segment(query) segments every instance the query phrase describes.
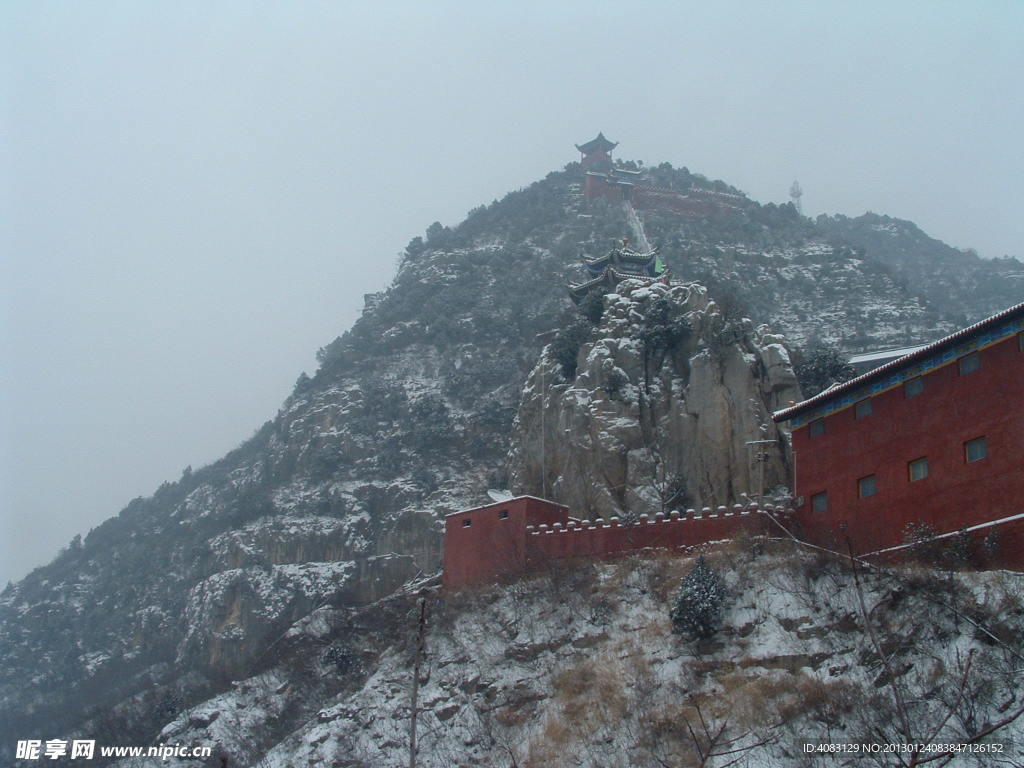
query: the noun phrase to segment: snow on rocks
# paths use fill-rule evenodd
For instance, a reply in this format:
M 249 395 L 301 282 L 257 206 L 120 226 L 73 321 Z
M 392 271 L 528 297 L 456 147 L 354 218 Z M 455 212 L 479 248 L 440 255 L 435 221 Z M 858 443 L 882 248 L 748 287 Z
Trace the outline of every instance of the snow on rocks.
M 762 542 L 755 547 L 729 545 L 705 549 L 706 562 L 724 579 L 729 593 L 718 632 L 702 641 L 673 633 L 669 613 L 682 580 L 696 559 L 674 555 L 636 556 L 613 563 L 583 563 L 504 586 L 428 597 L 425 649 L 419 684 L 418 764 L 426 768 L 497 764 L 574 766 L 683 764 L 694 748 L 685 725 L 700 714 L 735 738 L 749 765 L 788 768 L 805 764 L 794 743 L 853 739 L 866 732 L 895 735 L 887 708 L 891 699 L 861 613 L 857 583 L 841 560 L 826 560 L 789 542 Z M 306 712 L 285 737 L 258 755 L 244 747 L 267 731 L 267 713 L 282 711 L 286 695 L 256 678 L 244 681 L 166 727 L 163 735 L 217 744 L 224 754 L 245 756 L 246 763 L 278 768 L 300 765 L 347 765 L 356 768 L 402 764 L 408 757 L 416 600 L 403 597 L 366 610 L 391 614 L 390 640 L 376 649 L 376 664 L 346 675 L 344 690 L 322 699 L 306 691 Z M 859 577 L 864 602 L 875 607 L 874 629 L 900 666 L 908 691 L 931 691 L 927 715 L 942 707 L 940 692 L 956 697 L 963 660 L 972 652 L 987 694 L 974 700 L 975 714 L 988 723 L 1015 684 L 1001 648 L 985 641 L 952 609 L 935 607 L 925 573 L 864 571 Z M 1021 574 L 1006 574 L 975 590 L 979 600 L 959 604 L 980 622 L 997 621 L 1008 597 L 1024 589 Z M 941 740 L 962 740 L 962 720 L 952 718 Z M 1024 734 L 1019 723 L 998 736 L 1004 744 Z M 976 575 L 957 576 L 969 594 Z M 317 642 L 331 642 L 318 629 Z
M 757 493 L 748 440 L 772 439 L 778 433 L 768 414 L 800 395 L 782 339 L 762 327 L 755 330 L 749 320 L 727 321 L 703 286 L 626 279 L 606 298 L 603 317 L 579 351 L 574 381 L 566 381 L 549 350 L 545 351 L 524 387 L 512 455 L 513 485 L 517 491 L 538 494 L 544 489 L 583 515 L 653 514 L 673 506 L 732 503 L 741 492 Z M 766 488 L 785 481 L 782 451 L 775 451 L 766 469 Z

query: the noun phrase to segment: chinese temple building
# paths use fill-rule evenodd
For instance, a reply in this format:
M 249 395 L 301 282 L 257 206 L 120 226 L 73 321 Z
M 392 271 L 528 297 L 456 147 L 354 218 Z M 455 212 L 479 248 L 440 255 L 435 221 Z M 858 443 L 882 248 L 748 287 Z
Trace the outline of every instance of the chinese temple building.
M 584 258 L 583 262 L 588 278 L 583 282 L 569 285 L 569 291 L 574 303 L 579 304 L 592 290 L 604 293 L 614 290 L 618 283 L 629 278 L 651 279 L 660 278 L 667 279 L 668 275 L 663 266 L 657 248 L 647 252 L 639 252 L 628 248 L 628 239 L 624 239 L 621 247 L 614 248 L 603 256 L 596 258 Z
M 682 190 L 658 186 L 653 183 L 648 172 L 640 168 L 625 166 L 633 164 L 613 164 L 610 152 L 619 144 L 606 139 L 600 132 L 597 137 L 583 144 L 574 145 L 580 151 L 583 176 L 583 195 L 587 201 L 602 199 L 614 202 L 628 202 L 637 209 L 666 211 L 691 218 L 728 215 L 741 209 L 746 202 L 742 195 L 711 188 L 695 186 Z
M 581 165 L 586 169 L 594 166 L 611 167 L 611 161 L 610 152 L 617 146 L 619 142 L 612 142 L 599 133 L 597 137 L 583 144 L 575 144 L 576 148 L 581 154 Z
M 894 556 L 909 548 L 907 530 L 929 531 L 940 540 L 967 534 L 977 544 L 1001 542 L 996 561 L 1016 569 L 1024 565 L 1024 306 L 1020 304 L 774 414 L 774 419 L 791 423 L 797 520 L 803 537 L 813 543 L 864 556 Z

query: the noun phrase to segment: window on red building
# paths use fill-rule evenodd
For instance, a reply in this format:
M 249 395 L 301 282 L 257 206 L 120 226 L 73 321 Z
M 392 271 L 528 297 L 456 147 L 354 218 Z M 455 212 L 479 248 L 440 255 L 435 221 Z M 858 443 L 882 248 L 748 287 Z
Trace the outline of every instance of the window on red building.
M 917 377 L 904 382 L 904 393 L 906 398 L 913 397 L 923 392 L 924 387 L 922 377 Z
M 821 492 L 816 494 L 812 495 L 811 500 L 812 511 L 817 512 L 823 512 L 828 510 L 828 503 L 827 492 Z
M 968 463 L 980 460 L 987 457 L 987 449 L 986 438 L 982 436 L 964 443 L 965 455 L 965 459 Z
M 870 398 L 866 398 L 857 402 L 855 405 L 855 419 L 861 419 L 866 417 L 872 413 L 872 402 Z
M 921 457 L 908 463 L 908 476 L 910 482 L 921 480 L 928 477 L 928 462 L 926 457 Z
M 469 519 L 464 519 L 462 522 L 462 527 L 470 527 L 471 525 L 471 520 Z
M 499 513 L 499 519 L 508 519 L 509 515 L 509 514 L 508 510 L 500 510 Z
M 958 359 L 959 372 L 961 376 L 975 371 L 980 368 L 980 359 L 979 354 L 975 353 Z
M 810 437 L 816 437 L 825 433 L 825 423 L 824 419 L 818 419 L 810 423 L 809 431 Z
M 866 498 L 875 495 L 877 491 L 876 486 L 876 479 L 875 474 L 858 479 L 858 494 L 860 498 Z

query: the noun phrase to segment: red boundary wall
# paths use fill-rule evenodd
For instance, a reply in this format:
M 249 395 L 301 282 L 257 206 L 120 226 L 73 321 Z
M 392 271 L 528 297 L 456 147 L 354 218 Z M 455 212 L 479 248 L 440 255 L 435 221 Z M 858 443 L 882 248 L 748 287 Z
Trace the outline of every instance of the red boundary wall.
M 495 580 L 542 568 L 551 561 L 571 558 L 616 556 L 646 549 L 673 549 L 699 546 L 710 542 L 731 539 L 744 531 L 751 534 L 780 533 L 768 514 L 787 520 L 789 511 L 767 504 L 763 510 L 739 507 L 710 509 L 643 516 L 635 524 L 625 524 L 616 518 L 606 521 L 583 521 L 571 518 L 567 507 L 527 496 L 448 515 L 445 520 L 443 583 L 448 588 Z
M 522 496 L 513 499 L 447 515 L 445 521 L 443 560 L 443 582 L 445 586 L 460 586 L 464 584 L 489 581 L 506 574 L 510 575 L 524 572 L 526 565 L 526 533 L 528 525 L 550 524 L 569 521 L 568 507 L 530 496 Z
M 713 190 L 693 189 L 683 192 L 668 188 L 648 186 L 643 184 L 629 185 L 609 184 L 602 175 L 586 174 L 583 190 L 586 199 L 603 198 L 618 202 L 624 199 L 630 199 L 637 208 L 643 210 L 663 210 L 695 218 L 715 216 L 738 210 L 742 201 L 740 196 L 727 193 L 720 193 Z
M 903 544 L 868 552 L 861 553 L 861 557 L 870 561 L 882 563 L 895 563 L 918 559 L 932 560 L 936 556 L 927 554 L 929 548 L 952 545 L 952 539 L 964 533 L 972 540 L 975 564 L 990 568 L 1004 568 L 1017 571 L 1024 568 L 1024 512 L 1019 514 L 965 527 L 960 530 L 942 533 L 919 544 Z M 984 544 L 986 535 L 998 531 L 999 539 L 998 547 L 989 554 L 985 552 Z

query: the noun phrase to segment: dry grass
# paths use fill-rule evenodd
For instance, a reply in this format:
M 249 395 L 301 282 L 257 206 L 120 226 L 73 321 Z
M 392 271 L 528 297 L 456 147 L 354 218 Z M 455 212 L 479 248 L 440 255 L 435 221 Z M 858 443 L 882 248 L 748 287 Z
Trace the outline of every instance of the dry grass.
M 588 661 L 560 671 L 556 674 L 553 680 L 553 688 L 557 698 L 564 701 L 577 698 L 583 695 L 592 687 L 595 676 L 594 664 Z
M 1024 579 L 1021 574 L 1004 571 L 992 572 L 990 579 L 990 596 L 988 601 L 992 606 L 992 613 L 997 616 L 1021 616 L 1024 612 Z
M 591 742 L 597 732 L 616 732 L 629 714 L 629 701 L 626 681 L 617 659 L 601 655 L 578 663 L 557 673 L 553 679 L 553 705 L 539 734 L 531 741 L 525 766 L 550 766 L 562 764 L 561 757 L 570 752 L 577 751 Z
M 589 724 L 591 730 L 616 723 L 628 713 L 628 702 L 622 672 L 616 659 L 600 656 L 580 663 L 560 673 L 554 682 L 557 703 L 563 715 L 571 721 L 580 725 Z
M 523 763 L 524 768 L 548 768 L 562 764 L 560 758 L 564 752 L 565 746 L 570 740 L 570 726 L 563 719 L 548 717 L 540 734 L 531 739 L 525 759 Z
M 669 551 L 660 551 L 648 557 L 645 564 L 647 580 L 647 587 L 657 601 L 667 604 L 678 589 L 682 579 L 694 563 L 694 558 L 681 556 L 677 553 Z
M 502 726 L 506 728 L 513 728 L 521 726 L 531 718 L 533 712 L 527 707 L 519 707 L 509 706 L 500 709 L 495 712 L 495 721 Z
M 640 725 L 640 746 L 650 754 L 660 759 L 662 765 L 669 765 L 680 768 L 688 768 L 699 765 L 699 759 L 686 724 L 688 721 L 696 725 L 698 721 L 695 703 L 692 698 L 689 703 L 677 703 L 648 714 L 643 719 Z M 704 708 L 708 701 L 699 704 L 701 710 L 707 712 Z
M 760 671 L 757 675 L 741 672 L 732 672 L 718 677 L 716 681 L 722 690 L 722 700 L 729 702 L 728 710 L 720 713 L 711 711 L 719 717 L 728 716 L 731 723 L 742 730 L 778 725 L 781 713 L 800 707 L 799 677 L 788 674 L 766 674 Z

